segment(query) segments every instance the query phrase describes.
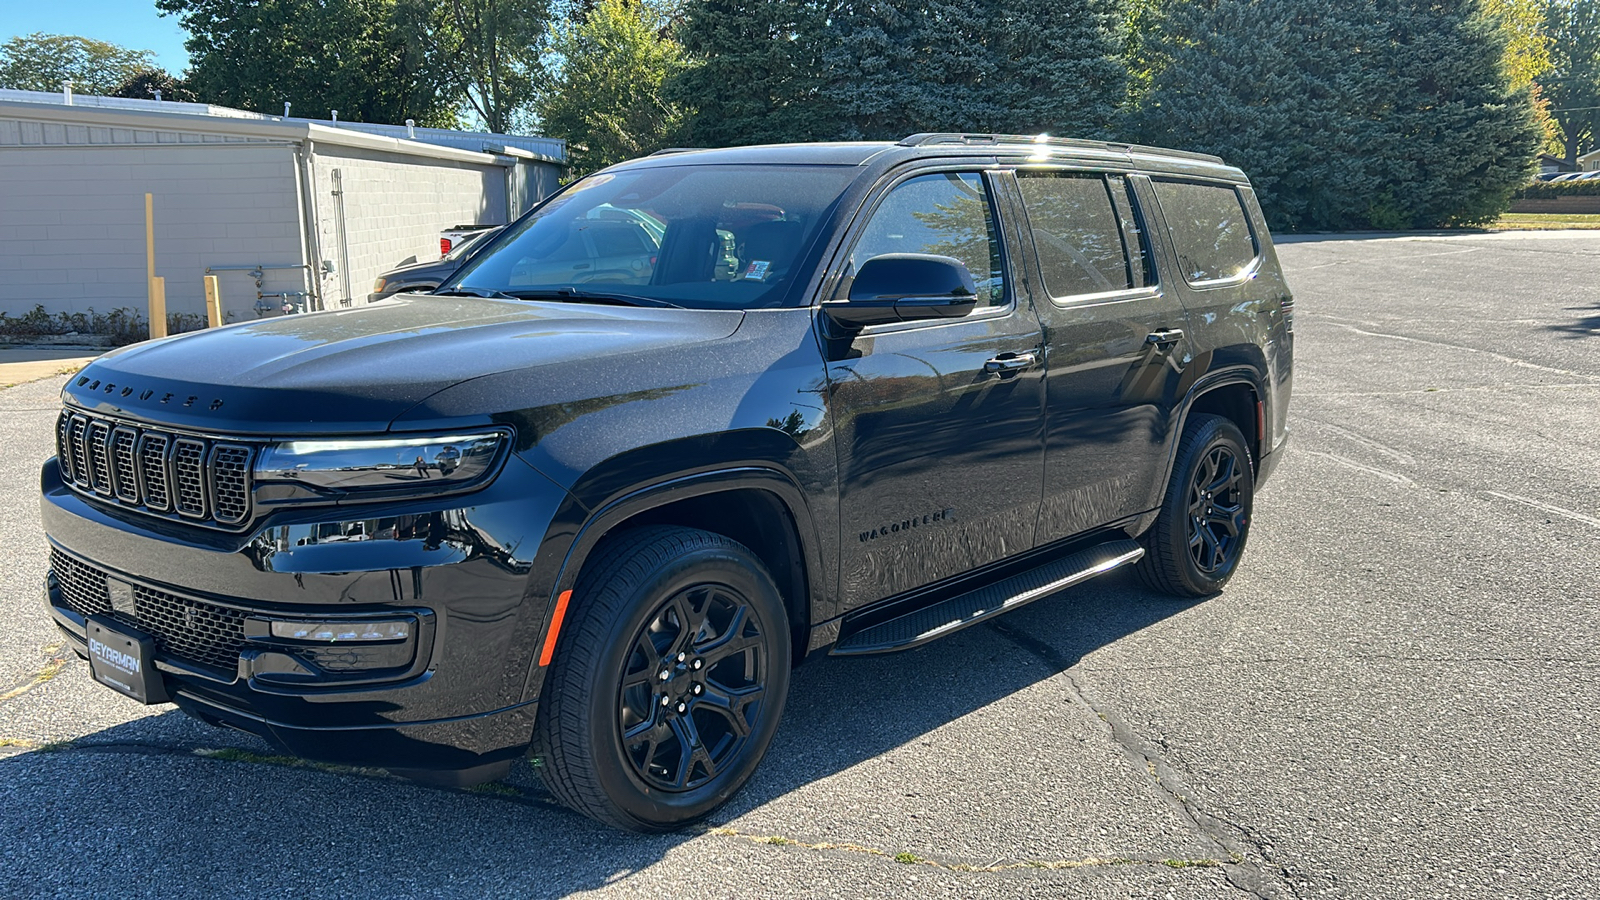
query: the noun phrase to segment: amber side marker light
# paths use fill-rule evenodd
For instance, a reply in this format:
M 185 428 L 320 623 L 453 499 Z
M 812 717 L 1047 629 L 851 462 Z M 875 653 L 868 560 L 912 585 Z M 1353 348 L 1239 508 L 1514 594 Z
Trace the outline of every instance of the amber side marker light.
M 559 632 L 572 594 L 572 590 L 566 590 L 559 595 L 546 639 L 540 657 L 540 666 L 548 666 L 552 659 Z

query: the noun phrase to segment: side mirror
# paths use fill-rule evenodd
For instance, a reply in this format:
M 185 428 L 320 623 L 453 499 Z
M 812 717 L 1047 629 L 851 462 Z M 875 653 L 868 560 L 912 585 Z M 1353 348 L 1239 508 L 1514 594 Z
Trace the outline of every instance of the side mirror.
M 975 308 L 977 297 L 975 281 L 964 263 L 954 258 L 930 254 L 903 253 L 875 256 L 863 263 L 851 283 L 847 300 L 826 301 L 822 305 L 824 312 L 839 322 L 858 327 L 875 324 L 965 316 Z

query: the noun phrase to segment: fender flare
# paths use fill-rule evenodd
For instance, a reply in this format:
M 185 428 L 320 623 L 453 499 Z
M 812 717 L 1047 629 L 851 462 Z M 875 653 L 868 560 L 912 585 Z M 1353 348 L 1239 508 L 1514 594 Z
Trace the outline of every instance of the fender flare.
M 809 626 L 814 617 L 810 595 L 827 588 L 820 551 L 821 541 L 803 491 L 793 478 L 778 469 L 753 464 L 717 469 L 671 478 L 634 490 L 594 510 L 578 529 L 566 551 L 546 600 L 546 612 L 537 640 L 547 641 L 558 613 L 566 613 L 561 597 L 571 591 L 594 548 L 619 524 L 642 513 L 680 500 L 738 490 L 759 490 L 773 495 L 789 515 L 798 547 L 807 596 L 798 598 Z M 532 662 L 524 684 L 523 700 L 536 700 L 541 691 L 545 666 L 536 657 Z
M 1228 385 L 1241 384 L 1248 387 L 1259 403 L 1266 397 L 1262 387 L 1262 374 L 1249 364 L 1237 364 L 1209 372 L 1194 381 L 1177 407 L 1165 462 L 1161 472 L 1159 498 L 1164 498 L 1170 481 L 1182 435 L 1195 402 L 1205 394 Z M 1141 534 L 1151 526 L 1159 513 L 1160 505 L 1159 501 L 1157 506 L 1139 516 L 1129 530 L 1135 536 Z M 1258 434 L 1256 444 L 1262 443 L 1264 437 Z M 1259 467 L 1260 458 L 1254 458 L 1254 466 Z

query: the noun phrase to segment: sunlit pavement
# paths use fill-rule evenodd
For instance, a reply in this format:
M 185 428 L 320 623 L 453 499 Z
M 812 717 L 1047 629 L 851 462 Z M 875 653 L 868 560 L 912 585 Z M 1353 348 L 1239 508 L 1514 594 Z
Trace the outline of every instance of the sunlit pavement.
M 1297 364 L 1291 451 L 1261 497 L 1243 570 L 1219 598 L 1174 604 L 1114 575 L 917 651 L 883 658 L 812 660 L 797 672 L 783 729 L 754 782 L 703 830 L 648 839 L 609 831 L 552 805 L 526 764 L 507 783 L 469 794 L 292 764 L 255 739 L 193 722 L 168 707 L 140 708 L 89 682 L 86 665 L 62 650 L 38 597 L 46 557 L 35 498 L 39 464 L 49 455 L 60 376 L 0 392 L 0 615 L 0 848 L 0 896 L 150 895 L 553 896 L 575 893 L 688 897 L 1131 897 L 1588 897 L 1600 879 L 1600 788 L 1590 774 L 1597 752 L 1600 562 L 1600 235 L 1555 233 L 1291 242 L 1279 250 L 1296 295 Z

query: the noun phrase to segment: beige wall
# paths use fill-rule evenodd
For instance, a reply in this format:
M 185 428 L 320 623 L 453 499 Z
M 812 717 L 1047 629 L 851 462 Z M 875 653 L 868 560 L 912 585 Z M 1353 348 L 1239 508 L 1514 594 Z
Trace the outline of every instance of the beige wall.
M 344 282 L 338 271 L 346 265 L 340 241 L 340 217 L 332 173 L 338 170 L 344 193 L 343 232 L 347 239 L 351 301 L 364 304 L 377 276 L 414 256 L 419 262 L 439 259 L 439 232 L 459 224 L 502 224 L 506 222 L 506 168 L 494 164 L 430 159 L 317 143 L 314 153 L 317 216 L 321 256 L 334 262 L 336 271 L 321 278 L 325 301 L 331 308 L 344 296 Z
M 292 148 L 281 143 L 185 142 L 153 132 L 147 140 L 100 144 L 68 143 L 65 129 L 55 129 L 63 143 L 6 143 L 0 126 L 0 311 L 17 316 L 42 303 L 48 312 L 106 312 L 121 307 L 146 311 L 144 193 L 155 194 L 156 274 L 166 277 L 169 312 L 204 312 L 203 277 L 206 266 L 264 263 L 298 265 L 302 260 Z M 239 272 L 222 275 L 225 306 L 239 319 L 254 316 L 255 282 Z M 294 270 L 268 273 L 264 290 L 302 290 L 304 275 Z

